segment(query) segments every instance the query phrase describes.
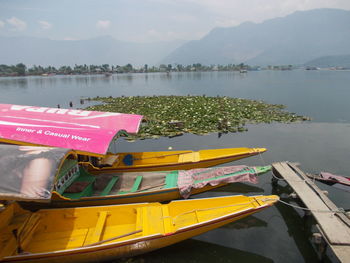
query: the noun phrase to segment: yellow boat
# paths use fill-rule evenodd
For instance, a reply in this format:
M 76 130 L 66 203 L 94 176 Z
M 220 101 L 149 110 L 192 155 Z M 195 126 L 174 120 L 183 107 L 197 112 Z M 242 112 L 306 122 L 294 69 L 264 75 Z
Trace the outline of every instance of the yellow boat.
M 0 165 L 2 169 L 0 176 L 0 200 L 15 200 L 24 201 L 21 205 L 31 209 L 54 207 L 67 207 L 117 204 L 143 202 L 168 201 L 181 198 L 187 198 L 191 195 L 207 191 L 230 183 L 243 182 L 257 183 L 257 175 L 262 174 L 270 170 L 270 166 L 249 167 L 244 165 L 184 170 L 149 172 L 125 172 L 121 173 L 101 171 L 95 174 L 89 173 L 78 161 L 77 153 L 67 149 L 30 146 L 0 145 Z
M 0 213 L 0 262 L 82 262 L 112 260 L 121 257 L 128 257 L 152 251 L 181 241 L 222 226 L 259 211 L 270 206 L 278 200 L 278 196 L 256 196 L 248 197 L 239 195 L 233 196 L 174 201 L 167 204 L 149 203 L 107 206 L 40 210 L 36 212 L 31 212 L 21 209 L 15 202 Z
M 230 162 L 260 154 L 266 151 L 266 148 L 249 148 L 243 147 L 241 148 L 234 148 L 212 149 L 196 151 L 170 151 L 148 152 L 133 152 L 129 153 L 107 154 L 106 156 L 98 158 L 86 156 L 86 162 L 82 161 L 81 164 L 85 164 L 91 173 L 99 173 L 100 171 L 121 172 L 157 171 L 181 170 L 185 170 L 197 168 L 203 168 L 210 167 Z
M 233 161 L 266 152 L 266 148 L 237 148 L 215 149 L 195 151 L 170 151 L 148 152 L 136 152 L 130 153 L 124 152 L 112 153 L 108 150 L 115 139 L 121 136 L 137 133 L 142 119 L 141 115 L 91 111 L 28 106 L 5 104 L 0 104 L 0 142 L 12 144 L 31 146 L 45 146 L 72 149 L 79 155 L 80 160 L 88 166 L 90 172 L 108 171 L 123 172 L 184 170 L 209 167 Z
M 164 172 L 156 172 L 114 173 L 100 174 L 96 176 L 90 174 L 84 170 L 80 168 L 80 175 L 66 188 L 57 189 L 52 192 L 51 200 L 49 204 L 40 204 L 41 206 L 60 207 L 88 206 L 132 203 L 141 202 L 160 202 L 186 198 L 192 195 L 208 191 L 212 189 L 220 187 L 230 183 L 244 182 L 257 183 L 257 176 L 270 171 L 271 166 L 264 166 L 250 167 L 242 165 L 238 166 L 231 166 L 210 168 L 194 169 L 186 171 L 179 170 Z M 29 206 L 34 207 L 39 205 L 30 201 Z M 86 188 L 81 188 L 81 184 L 86 185 Z M 61 178 L 65 175 L 61 174 Z

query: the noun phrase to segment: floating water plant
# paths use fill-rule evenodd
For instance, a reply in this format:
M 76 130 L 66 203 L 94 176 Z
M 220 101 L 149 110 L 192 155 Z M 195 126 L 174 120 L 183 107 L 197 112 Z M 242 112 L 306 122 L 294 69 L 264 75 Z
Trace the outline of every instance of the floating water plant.
M 114 98 L 108 97 L 101 97 L 93 98 L 93 100 L 104 102 L 100 105 L 91 106 L 87 109 L 92 110 L 127 113 L 144 115 L 144 121 L 137 138 L 154 138 L 162 136 L 172 137 L 181 135 L 185 133 L 190 133 L 202 135 L 214 132 L 239 132 L 246 131 L 245 123 L 261 123 L 282 122 L 287 123 L 291 122 L 309 120 L 309 118 L 286 112 L 283 105 L 268 104 L 261 101 L 224 97 L 190 96 L 162 96 L 144 97 L 140 96 L 130 97 L 123 97 Z

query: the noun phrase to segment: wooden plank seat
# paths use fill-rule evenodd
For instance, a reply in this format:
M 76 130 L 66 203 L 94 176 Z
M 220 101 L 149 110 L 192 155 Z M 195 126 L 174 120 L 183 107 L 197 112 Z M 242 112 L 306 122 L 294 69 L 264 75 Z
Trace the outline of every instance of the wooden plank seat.
M 94 193 L 93 185 L 96 179 L 96 177 L 88 173 L 82 169 L 78 178 L 67 188 L 63 194 L 63 196 L 64 196 L 71 199 L 79 199 L 86 196 L 90 196 Z
M 143 178 L 144 177 L 140 175 L 138 176 L 137 176 L 135 180 L 133 185 L 129 191 L 121 191 L 117 193 L 119 194 L 125 194 L 132 193 L 136 192 L 139 188 L 141 184 Z
M 179 157 L 179 163 L 195 162 L 199 162 L 200 160 L 200 153 L 198 152 L 190 152 L 188 153 L 180 154 Z
M 109 214 L 109 212 L 107 211 L 101 211 L 100 213 L 99 211 L 98 219 L 96 223 L 96 225 L 90 236 L 88 236 L 85 242 L 88 244 L 94 243 L 100 241 L 106 224 L 107 217 Z
M 19 254 L 25 252 L 25 249 L 31 240 L 36 230 L 40 223 L 41 216 L 37 214 L 26 214 L 24 219 L 22 223 L 16 226 L 12 231 L 11 238 L 7 242 L 2 248 L 0 252 L 0 259 L 5 255 L 12 254 Z M 11 229 L 11 225 L 9 228 Z
M 118 163 L 119 161 L 119 155 L 108 155 L 105 157 L 100 159 L 99 162 L 99 166 L 101 167 L 112 166 Z
M 167 188 L 172 188 L 177 187 L 178 183 L 177 184 L 178 178 L 178 171 L 174 171 L 170 172 L 170 173 L 166 175 L 165 182 L 165 187 L 163 188 L 169 189 Z
M 114 186 L 117 182 L 119 178 L 118 176 L 113 176 L 104 189 L 100 194 L 100 196 L 104 196 L 109 195 L 109 194 Z

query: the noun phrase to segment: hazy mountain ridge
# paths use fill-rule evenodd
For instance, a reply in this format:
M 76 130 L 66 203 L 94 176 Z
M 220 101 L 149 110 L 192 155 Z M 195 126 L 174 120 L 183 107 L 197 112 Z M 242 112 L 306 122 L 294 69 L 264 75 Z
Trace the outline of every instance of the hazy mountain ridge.
M 0 37 L 0 64 L 16 64 L 21 62 L 27 65 L 41 65 L 45 66 L 49 65 L 56 66 L 80 64 L 104 64 L 123 65 L 130 63 L 134 65 L 157 64 L 161 59 L 183 43 L 183 41 L 144 43 L 136 43 L 120 41 L 108 36 L 94 38 L 85 40 L 52 40 L 43 38 L 27 37 Z
M 317 58 L 313 60 L 309 61 L 305 63 L 305 66 L 319 67 L 322 68 L 341 67 L 350 69 L 350 54 L 346 55 L 326 56 L 325 56 Z
M 16 64 L 21 62 L 27 65 L 55 66 L 81 64 L 104 64 L 123 65 L 130 63 L 134 66 L 165 64 L 180 64 L 187 65 L 195 63 L 201 63 L 205 65 L 218 64 L 236 64 L 243 63 L 251 65 L 302 65 L 309 61 L 326 56 L 337 56 L 349 54 L 350 38 L 350 11 L 335 9 L 317 9 L 306 11 L 298 11 L 285 17 L 275 18 L 259 23 L 246 22 L 234 27 L 222 28 L 216 28 L 201 39 L 187 42 L 181 41 L 145 43 L 135 43 L 116 40 L 108 35 L 85 40 L 52 40 L 43 38 L 27 37 L 0 37 L 0 64 Z
M 196 63 L 211 64 L 246 63 L 252 65 L 260 65 L 303 64 L 308 61 L 321 56 L 332 55 L 340 55 L 349 53 L 350 38 L 350 11 L 335 9 L 316 9 L 308 11 L 298 11 L 285 17 L 271 19 L 258 24 L 249 22 L 234 27 L 224 28 L 215 28 L 207 35 L 200 40 L 188 42 L 174 51 L 161 62 L 166 63 L 172 63 L 187 64 Z

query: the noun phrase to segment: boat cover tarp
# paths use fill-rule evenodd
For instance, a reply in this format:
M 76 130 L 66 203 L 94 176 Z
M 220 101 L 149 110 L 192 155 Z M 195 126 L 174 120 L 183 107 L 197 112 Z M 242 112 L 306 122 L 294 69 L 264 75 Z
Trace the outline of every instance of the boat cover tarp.
M 24 200 L 49 201 L 51 197 L 51 192 L 53 188 L 55 177 L 58 172 L 61 163 L 65 156 L 70 152 L 68 149 L 43 147 L 8 145 L 0 145 L 0 200 Z
M 232 166 L 209 168 L 203 168 L 187 170 L 183 170 L 179 171 L 178 178 L 178 186 L 180 193 L 182 197 L 187 198 L 190 196 L 191 190 L 193 188 L 201 188 L 208 184 L 214 186 L 225 183 L 244 182 L 248 182 L 256 184 L 258 182 L 257 175 L 258 173 L 255 167 L 250 167 L 243 165 L 236 166 Z
M 0 104 L 0 139 L 5 139 L 7 140 L 47 146 L 67 148 L 85 152 L 100 154 L 106 154 L 110 143 L 119 130 L 123 130 L 129 133 L 137 133 L 142 117 L 141 115 L 104 112 L 69 109 L 25 106 L 6 104 Z
M 350 186 L 350 178 L 344 177 L 345 176 L 336 175 L 331 173 L 325 172 L 321 172 L 320 174 L 320 178 L 323 180 L 329 181 L 330 182 L 339 183 Z

